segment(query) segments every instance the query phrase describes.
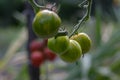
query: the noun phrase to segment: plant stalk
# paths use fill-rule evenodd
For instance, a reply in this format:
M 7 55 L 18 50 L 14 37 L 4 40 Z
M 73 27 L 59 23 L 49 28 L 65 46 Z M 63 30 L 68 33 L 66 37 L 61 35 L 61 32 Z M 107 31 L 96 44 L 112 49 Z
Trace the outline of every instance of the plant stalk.
M 36 0 L 29 0 L 29 2 L 33 8 L 35 13 L 37 13 L 41 8 L 45 8 L 45 6 L 42 6 L 36 3 Z
M 30 78 L 30 80 L 40 80 L 40 69 L 35 67 L 31 64 L 31 60 L 30 55 L 31 55 L 30 48 L 30 44 L 33 40 L 37 38 L 37 37 L 34 33 L 32 29 L 32 23 L 34 16 L 35 15 L 33 10 L 32 9 L 32 8 L 29 3 L 26 2 L 26 11 L 25 9 L 27 21 L 26 25 L 28 30 L 28 38 L 27 45 L 28 59 L 28 71 Z
M 87 12 L 86 13 L 81 20 L 78 21 L 78 24 L 75 25 L 73 30 L 71 34 L 68 36 L 70 37 L 81 27 L 82 23 L 86 22 L 89 18 L 90 16 L 92 3 L 92 0 L 87 0 L 88 4 Z M 81 2 L 84 4 L 86 2 Z M 78 5 L 81 6 L 83 4 Z

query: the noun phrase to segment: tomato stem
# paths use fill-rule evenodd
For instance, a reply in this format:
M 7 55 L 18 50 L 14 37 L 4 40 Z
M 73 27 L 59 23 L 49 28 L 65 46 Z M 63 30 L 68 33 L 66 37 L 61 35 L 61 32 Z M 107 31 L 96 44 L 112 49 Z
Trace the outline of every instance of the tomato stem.
M 86 0 L 82 2 L 79 6 L 81 7 L 82 6 L 87 2 L 88 6 L 86 14 L 85 14 L 81 20 L 80 19 L 76 25 L 75 25 L 73 30 L 69 36 L 70 37 L 80 28 L 83 23 L 84 23 L 89 19 L 91 10 L 92 2 L 92 0 Z
M 66 30 L 64 31 L 58 31 L 57 35 L 54 37 L 57 38 L 59 36 L 66 36 L 68 33 Z
M 87 0 L 85 0 L 77 6 L 81 7 L 84 6 L 85 3 L 87 3 Z
M 32 6 L 34 10 L 35 13 L 37 13 L 40 9 L 44 7 L 45 6 L 41 6 L 36 3 L 35 0 L 29 0 L 29 2 Z
M 56 6 L 56 3 L 53 4 L 51 8 L 47 8 L 46 6 L 42 6 L 38 4 L 35 0 L 29 0 L 29 2 L 32 6 L 34 10 L 35 14 L 36 13 L 41 9 L 45 9 L 52 10 L 52 8 Z M 44 2 L 44 0 L 43 0 L 43 4 Z M 45 4 L 44 3 L 44 5 L 45 5 Z

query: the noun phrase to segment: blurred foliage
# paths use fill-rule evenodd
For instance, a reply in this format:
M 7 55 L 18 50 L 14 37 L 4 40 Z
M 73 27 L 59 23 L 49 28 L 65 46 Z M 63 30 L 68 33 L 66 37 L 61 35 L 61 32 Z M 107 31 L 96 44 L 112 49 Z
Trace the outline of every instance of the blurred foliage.
M 95 15 L 96 14 L 96 10 L 99 10 L 101 12 L 101 16 L 103 19 L 110 20 L 110 19 L 114 21 L 118 20 L 117 19 L 117 16 L 115 15 L 114 8 L 116 6 L 114 2 L 113 1 L 115 0 L 93 0 L 92 11 L 92 15 Z
M 16 38 L 18 35 L 21 28 L 17 27 L 18 28 L 8 28 L 6 29 L 0 28 L 0 58 L 5 55 L 6 49 L 10 48 L 9 47 L 8 45 L 10 45 L 13 40 L 16 39 Z M 8 35 L 9 33 L 9 37 Z
M 14 80 L 29 80 L 29 75 L 26 73 L 28 73 L 28 69 L 27 65 L 24 65 L 21 69 L 17 76 L 16 76 Z
M 72 74 L 69 74 L 67 78 L 64 80 L 84 80 L 82 79 L 89 80 L 119 80 L 120 78 L 120 69 L 119 71 L 120 63 L 120 32 L 119 34 L 120 28 L 119 23 L 109 22 L 108 23 L 104 22 L 103 21 L 100 17 L 98 12 L 97 12 L 95 21 L 91 19 L 90 23 L 91 22 L 94 22 L 90 24 L 91 23 L 86 24 L 84 32 L 88 33 L 91 37 L 93 44 L 90 52 L 87 53 L 84 58 L 81 59 L 80 62 L 81 65 L 80 66 L 81 69 L 78 68 L 79 71 L 74 72 L 70 70 L 72 69 L 75 70 L 72 68 L 68 71 Z M 87 63 L 85 62 L 89 62 L 89 64 Z M 69 66 L 68 64 L 67 68 Z M 75 67 L 77 66 L 76 64 Z M 76 76 L 79 75 L 78 77 Z
M 4 80 L 2 79 L 5 78 L 5 80 L 13 80 L 13 78 L 18 78 L 15 80 L 29 80 L 28 77 L 27 71 L 27 67 L 26 64 L 27 66 L 26 60 L 27 62 L 26 53 L 27 53 L 26 50 L 27 33 L 27 29 L 25 27 L 19 28 L 21 27 L 17 28 L 15 28 L 11 27 L 13 28 L 8 28 L 6 29 L 0 28 L 0 80 Z M 8 77 L 11 76 L 10 78 Z
M 13 16 L 16 11 L 22 12 L 24 10 L 23 1 L 25 0 L 0 0 L 0 25 L 4 25 L 4 26 L 7 25 L 7 26 L 11 24 L 18 24 L 18 22 Z M 1 27 L 2 26 L 0 26 L 0 27 Z
M 20 13 L 22 13 L 25 8 L 25 4 L 23 3 L 27 0 L 11 0 L 13 1 L 5 0 L 1 0 L 0 3 L 0 25 L 6 26 L 9 25 L 19 25 L 20 23 L 19 19 L 20 20 L 21 19 L 16 18 L 16 14 L 16 12 L 20 14 L 17 14 L 18 15 L 22 16 L 21 15 Z M 60 9 L 59 14 L 61 18 L 67 20 L 71 20 L 73 22 L 77 22 L 79 18 L 80 19 L 81 19 L 85 12 L 83 8 L 81 7 L 76 6 L 84 0 L 44 0 L 46 1 L 54 3 L 55 2 L 59 4 L 60 4 Z M 104 20 L 111 20 L 116 21 L 117 19 L 116 14 L 114 12 L 114 8 L 117 4 L 116 3 L 118 2 L 113 3 L 113 0 L 93 0 L 92 10 L 91 15 L 94 16 L 95 16 L 96 11 L 98 8 L 101 13 L 101 18 L 104 18 Z M 38 0 L 38 2 L 41 2 L 41 0 Z M 23 20 L 22 18 L 21 22 Z
M 84 10 L 81 6 L 81 8 L 77 6 L 79 4 L 83 1 L 85 0 L 46 0 L 48 1 L 55 2 L 59 4 L 60 4 L 60 9 L 59 14 L 61 17 L 61 18 L 69 20 L 72 19 L 70 20 L 77 18 L 76 21 L 79 19 L 81 19 L 84 14 L 84 12 L 85 8 Z M 101 18 L 105 18 L 103 19 L 108 21 L 109 20 L 117 21 L 117 17 L 114 11 L 114 7 L 117 6 L 117 5 L 114 0 L 93 0 L 92 8 L 91 15 L 94 16 L 95 16 L 96 12 L 96 10 L 98 10 L 102 13 L 100 13 Z

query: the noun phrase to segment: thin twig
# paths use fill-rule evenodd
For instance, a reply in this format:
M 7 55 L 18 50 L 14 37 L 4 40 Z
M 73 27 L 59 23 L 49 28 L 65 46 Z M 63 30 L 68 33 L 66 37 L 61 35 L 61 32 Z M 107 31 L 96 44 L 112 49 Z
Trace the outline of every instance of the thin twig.
M 82 7 L 87 1 L 88 0 L 85 0 L 77 6 Z
M 89 18 L 91 10 L 92 0 L 87 0 L 88 4 L 87 12 L 86 13 L 82 19 L 80 20 L 79 20 L 78 24 L 75 25 L 74 28 L 72 32 L 69 36 L 70 37 L 81 27 L 82 23 L 86 22 Z M 81 4 L 82 5 L 84 2 Z
M 38 4 L 35 0 L 32 0 L 35 5 L 39 8 L 45 8 L 45 6 L 42 6 Z
M 32 6 L 34 10 L 35 14 L 36 13 L 42 8 L 45 8 L 45 6 L 41 6 L 34 1 L 36 0 L 29 0 L 29 2 Z

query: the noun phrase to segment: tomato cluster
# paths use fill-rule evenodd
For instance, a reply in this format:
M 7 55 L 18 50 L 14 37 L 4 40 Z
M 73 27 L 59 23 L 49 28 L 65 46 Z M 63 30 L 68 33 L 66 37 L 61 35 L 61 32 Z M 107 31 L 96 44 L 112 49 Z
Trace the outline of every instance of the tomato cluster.
M 89 36 L 85 33 L 79 33 L 74 35 L 70 38 L 66 35 L 68 34 L 63 35 L 59 35 L 58 37 L 58 31 L 60 27 L 61 23 L 61 19 L 60 18 L 55 12 L 48 10 L 42 10 L 38 12 L 35 17 L 33 21 L 33 29 L 37 36 L 41 37 L 42 38 L 48 38 L 48 41 L 47 45 L 49 49 L 44 49 L 42 46 L 45 44 L 37 43 L 40 44 L 39 46 L 35 45 L 34 48 L 31 49 L 31 51 L 36 51 L 37 48 L 41 48 L 38 50 L 44 50 L 45 55 L 47 55 L 46 57 L 50 56 L 49 55 L 48 53 L 52 53 L 53 52 L 59 56 L 63 61 L 68 62 L 73 62 L 77 61 L 80 57 L 89 51 L 91 47 L 91 40 Z M 49 51 L 51 50 L 52 52 Z M 36 61 L 35 64 L 37 61 L 36 59 Z M 41 51 L 40 53 L 42 53 Z M 52 56 L 51 58 L 53 58 Z M 39 56 L 40 58 L 40 55 Z
M 91 47 L 91 40 L 89 36 L 85 33 L 79 33 L 74 35 L 70 38 L 67 37 L 69 36 L 58 36 L 57 38 L 53 37 L 55 38 L 49 38 L 48 41 L 48 48 L 52 51 L 56 53 L 63 61 L 72 63 L 73 62 L 77 61 L 80 57 L 89 51 Z
M 30 53 L 31 51 L 30 59 L 33 66 L 38 67 L 44 62 L 47 60 L 53 61 L 54 59 L 55 61 L 56 55 L 56 54 L 47 48 L 47 39 L 46 39 L 42 41 L 35 40 L 30 43 Z

